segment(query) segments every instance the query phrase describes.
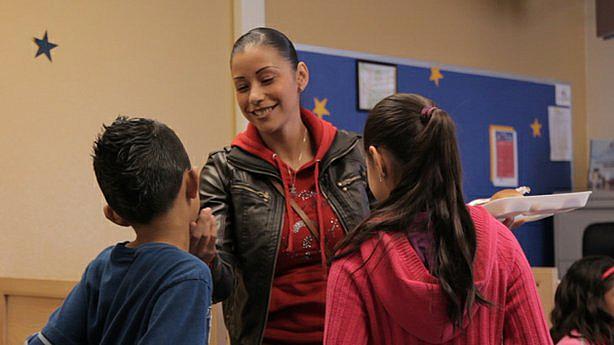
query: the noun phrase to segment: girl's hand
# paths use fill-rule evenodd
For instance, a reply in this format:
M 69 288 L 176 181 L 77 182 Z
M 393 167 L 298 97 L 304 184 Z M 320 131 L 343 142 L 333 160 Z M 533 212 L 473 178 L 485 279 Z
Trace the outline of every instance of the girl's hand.
M 502 221 L 504 222 L 501 222 L 511 230 L 513 230 L 519 227 L 525 223 L 525 220 L 519 219 L 521 220 L 515 220 L 515 217 L 509 217 Z

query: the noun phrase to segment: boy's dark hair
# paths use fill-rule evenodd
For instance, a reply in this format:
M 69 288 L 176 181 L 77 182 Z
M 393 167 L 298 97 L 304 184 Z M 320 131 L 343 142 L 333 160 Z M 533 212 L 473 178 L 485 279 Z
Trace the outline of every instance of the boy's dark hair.
M 434 263 L 430 270 L 438 279 L 448 301 L 447 314 L 455 326 L 462 326 L 463 317 L 475 302 L 487 305 L 491 304 L 481 296 L 474 283 L 472 266 L 476 251 L 476 234 L 473 222 L 463 199 L 461 163 L 457 145 L 454 120 L 443 110 L 435 107 L 431 100 L 416 94 L 397 94 L 384 98 L 369 113 L 364 130 L 364 143 L 365 153 L 370 146 L 387 149 L 399 164 L 400 177 L 398 184 L 386 200 L 382 201 L 364 221 L 339 244 L 337 259 L 357 251 L 362 243 L 372 237 L 378 232 L 408 232 L 418 213 L 427 213 L 426 223 L 433 232 L 435 253 Z M 366 159 L 372 159 L 369 154 Z
M 191 168 L 190 160 L 180 140 L 172 129 L 160 122 L 143 118 L 129 118 L 120 116 L 109 126 L 103 125 L 103 131 L 94 142 L 93 151 L 93 164 L 97 181 L 108 204 L 117 214 L 129 222 L 139 224 L 147 224 L 155 217 L 168 211 L 176 197 L 181 185 L 184 172 Z
M 571 332 L 577 332 L 582 337 L 592 344 L 614 344 L 614 319 L 607 310 L 604 299 L 604 294 L 614 287 L 614 274 L 602 280 L 603 273 L 614 265 L 614 259 L 607 256 L 587 256 L 577 261 L 570 267 L 557 289 L 555 295 L 555 306 L 551 314 L 552 327 L 550 332 L 555 344 L 565 336 L 575 337 Z
M 292 68 L 296 70 L 298 63 L 297 53 L 293 44 L 288 37 L 279 31 L 271 28 L 263 27 L 259 27 L 249 31 L 235 41 L 231 54 L 231 61 L 235 54 L 235 53 L 242 52 L 247 46 L 258 45 L 268 46 L 273 48 L 285 59 L 291 64 Z

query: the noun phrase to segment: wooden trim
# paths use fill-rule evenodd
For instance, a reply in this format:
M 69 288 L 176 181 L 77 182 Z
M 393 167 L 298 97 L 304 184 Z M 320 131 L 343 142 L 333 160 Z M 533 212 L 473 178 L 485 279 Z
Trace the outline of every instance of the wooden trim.
M 554 298 L 558 283 L 557 267 L 532 267 L 532 269 L 541 301 L 542 310 L 549 327 L 551 327 L 550 313 L 554 307 Z
M 55 280 L 29 279 L 11 278 L 0 278 L 0 344 L 8 344 L 8 317 L 7 302 L 9 296 L 48 298 L 64 299 L 76 283 L 75 281 Z
M 0 278 L 0 345 L 8 344 L 8 321 L 7 301 L 9 296 L 15 297 L 55 298 L 64 300 L 76 283 L 76 281 L 55 280 L 33 279 L 7 278 Z M 221 304 L 213 305 L 211 326 L 210 333 L 210 344 L 215 345 L 220 345 L 229 344 L 229 339 L 224 325 L 221 308 Z
M 4 293 L 2 291 L 0 286 L 0 344 L 7 344 L 8 342 L 7 329 L 7 325 L 6 325 L 8 318 L 6 306 L 6 297 Z
M 53 298 L 60 298 L 64 299 L 71 289 L 76 285 L 77 281 L 57 280 L 29 279 L 10 278 L 0 278 L 0 294 L 4 296 L 8 295 L 25 296 L 31 296 Z

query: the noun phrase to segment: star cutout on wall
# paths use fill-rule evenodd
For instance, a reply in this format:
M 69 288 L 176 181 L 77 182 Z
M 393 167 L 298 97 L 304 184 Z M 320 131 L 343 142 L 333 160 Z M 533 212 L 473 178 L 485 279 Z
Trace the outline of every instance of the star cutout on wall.
M 326 107 L 328 100 L 329 99 L 325 98 L 320 101 L 318 98 L 314 97 L 314 103 L 315 105 L 313 111 L 319 118 L 323 118 L 323 116 L 330 116 L 330 112 L 326 109 Z
M 431 67 L 430 70 L 431 72 L 429 80 L 434 82 L 437 87 L 439 86 L 439 80 L 444 78 L 443 74 L 441 73 L 440 68 L 436 67 Z
M 50 61 L 52 61 L 51 53 L 51 49 L 53 49 L 59 45 L 52 43 L 48 41 L 48 35 L 46 30 L 43 39 L 34 38 L 34 41 L 38 47 L 38 50 L 35 56 L 35 58 L 42 54 L 45 54 L 49 60 Z
M 542 125 L 538 120 L 536 117 L 533 122 L 530 126 L 532 129 L 532 133 L 533 137 L 541 137 L 541 131 Z

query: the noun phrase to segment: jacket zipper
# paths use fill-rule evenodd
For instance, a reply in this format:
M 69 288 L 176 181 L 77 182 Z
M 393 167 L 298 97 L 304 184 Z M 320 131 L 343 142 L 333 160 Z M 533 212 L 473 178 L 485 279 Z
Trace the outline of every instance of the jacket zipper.
M 320 190 L 341 223 L 342 223 L 344 232 L 346 235 L 349 231 L 348 227 L 343 217 L 341 217 L 337 207 L 336 206 L 334 201 L 330 199 L 330 198 L 320 184 Z M 358 139 L 356 138 L 352 144 L 348 148 L 329 160 L 326 165 L 323 167 L 322 171 L 326 171 L 326 170 L 333 162 L 349 153 L 356 145 Z M 347 182 L 349 180 L 353 180 L 349 182 L 344 186 L 354 181 L 353 179 L 356 178 L 356 179 L 360 178 L 360 174 L 351 178 L 341 181 L 337 182 L 337 185 Z
M 281 182 L 282 181 L 281 176 L 275 173 L 268 170 L 266 170 L 256 169 L 248 165 L 242 164 L 242 162 L 240 161 L 235 161 L 230 163 L 235 164 L 238 168 L 254 173 L 271 177 L 276 179 L 280 181 Z
M 345 191 L 347 191 L 347 186 L 348 186 L 357 180 L 362 179 L 362 177 L 361 175 L 357 175 L 343 180 L 338 182 L 337 181 L 337 186 L 341 188 Z
M 276 268 L 277 261 L 280 247 L 281 244 L 284 219 L 285 212 L 283 207 L 282 209 L 281 225 L 278 233 L 278 237 L 273 265 L 273 269 L 271 274 L 270 285 L 268 291 L 268 296 L 267 303 L 265 309 L 265 318 L 263 327 L 260 336 L 259 344 L 262 344 L 264 337 L 264 333 L 266 329 L 266 325 L 268 320 L 269 307 L 272 294 L 272 290 Z
M 270 194 L 267 192 L 259 191 L 251 187 L 243 185 L 235 184 L 236 185 L 232 185 L 232 188 L 244 190 L 255 194 L 259 196 L 267 202 L 270 200 Z
M 344 232 L 346 234 L 350 231 L 347 227 L 347 225 L 344 220 L 343 217 L 341 217 L 335 204 L 329 197 L 326 193 L 323 188 L 319 188 L 322 193 L 325 199 L 327 200 L 333 211 L 336 215 L 340 222 L 342 223 Z

